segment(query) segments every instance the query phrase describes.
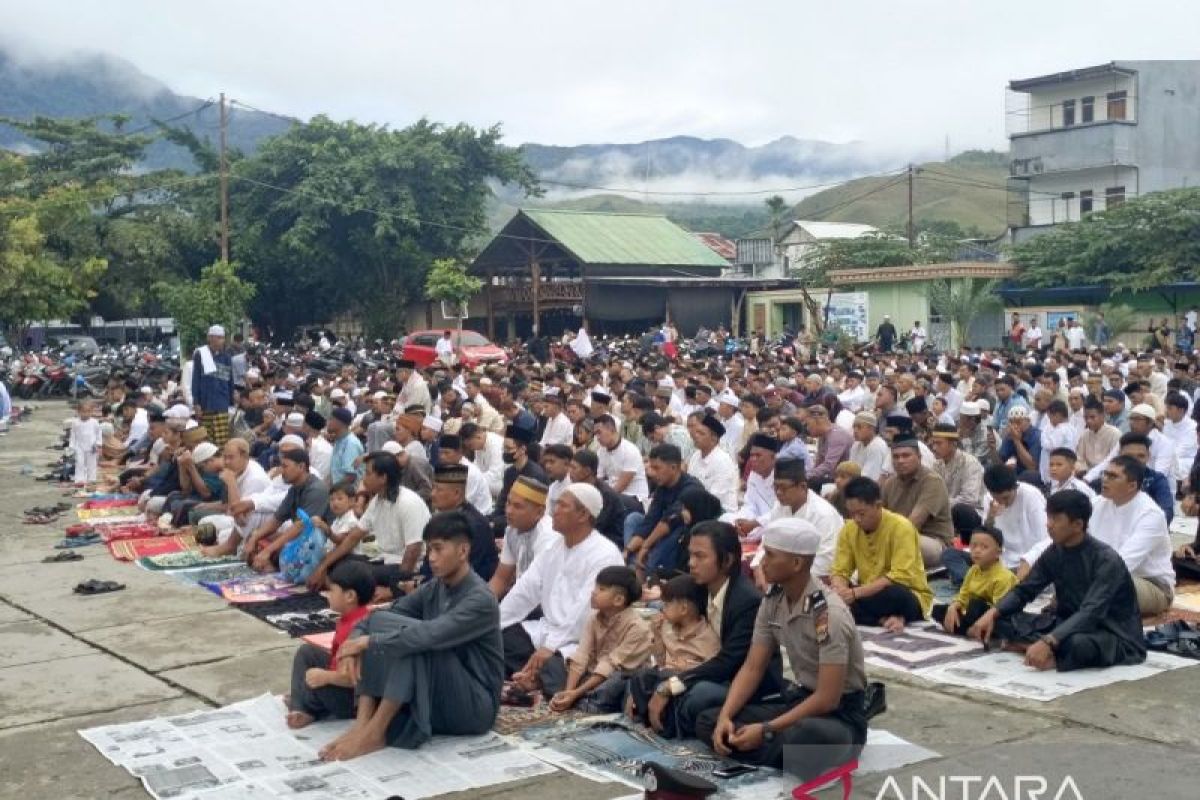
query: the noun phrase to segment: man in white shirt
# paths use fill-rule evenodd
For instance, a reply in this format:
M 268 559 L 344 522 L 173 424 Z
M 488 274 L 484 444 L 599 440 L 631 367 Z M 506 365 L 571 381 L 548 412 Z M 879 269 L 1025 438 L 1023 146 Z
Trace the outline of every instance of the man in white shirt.
M 536 556 L 551 546 L 560 537 L 555 533 L 546 508 L 548 496 L 547 487 L 536 479 L 526 476 L 520 476 L 514 482 L 507 497 L 505 516 L 507 523 L 497 568 L 489 582 L 489 587 L 498 599 L 502 599 L 512 587 L 529 568 Z
M 1032 485 L 1018 480 L 1012 468 L 1002 464 L 990 466 L 984 473 L 984 484 L 991 497 L 985 521 L 1000 529 L 1004 537 L 1004 547 L 1001 558 L 1006 566 L 1018 572 L 1018 577 L 1023 577 L 1049 542 L 1044 495 Z
M 915 354 L 920 354 L 925 346 L 928 336 L 925 328 L 922 327 L 920 320 L 916 320 L 910 330 L 909 335 L 911 352 Z
M 438 438 L 438 458 L 441 466 L 458 465 L 465 466 L 467 470 L 465 490 L 465 500 L 484 516 L 490 516 L 494 506 L 494 502 L 485 477 L 475 464 L 463 457 L 463 446 L 461 437 L 456 434 L 443 434 Z
M 581 361 L 585 361 L 591 357 L 594 351 L 589 335 L 585 327 L 581 327 L 575 337 L 570 341 L 569 346 L 571 349 Z
M 730 512 L 737 510 L 737 495 L 739 476 L 736 465 L 729 454 L 719 446 L 719 441 L 726 431 L 721 421 L 711 414 L 704 416 L 699 422 L 688 425 L 695 449 L 687 462 L 687 472 L 701 483 L 708 492 L 720 499 L 723 511 Z
M 761 535 L 760 527 L 766 523 L 776 503 L 774 483 L 774 472 L 779 444 L 777 439 L 764 434 L 755 434 L 751 437 L 748 462 L 750 468 L 742 504 L 736 511 L 723 514 L 720 519 L 733 525 L 744 540 L 756 542 Z
M 1171 560 L 1172 550 L 1168 525 L 1164 513 L 1152 499 L 1140 489 L 1146 468 L 1132 456 L 1117 456 L 1106 465 L 1102 474 L 1102 497 L 1093 501 L 1093 510 L 1088 529 L 1093 536 L 1118 552 L 1133 578 L 1139 609 L 1143 615 L 1160 614 L 1172 605 L 1176 575 Z
M 1167 395 L 1165 402 L 1165 418 L 1161 434 L 1172 443 L 1175 459 L 1175 469 L 1173 475 L 1177 482 L 1187 479 L 1196 456 L 1198 447 L 1197 436 L 1197 422 L 1188 415 L 1188 399 L 1179 392 L 1172 392 Z
M 599 417 L 595 422 L 594 434 L 601 447 L 597 452 L 599 464 L 597 477 L 609 485 L 619 494 L 631 495 L 642 501 L 650 494 L 646 478 L 645 465 L 637 446 L 622 437 L 617 424 L 611 415 L 606 414 Z
M 503 461 L 503 437 L 475 423 L 465 423 L 460 430 L 464 450 L 473 457 L 473 463 L 483 475 L 487 483 L 490 494 L 495 499 L 501 491 L 506 466 Z
M 500 603 L 500 624 L 503 636 L 505 671 L 519 688 L 529 691 L 539 689 L 545 694 L 553 694 L 565 686 L 567 675 L 566 662 L 575 652 L 591 612 L 590 599 L 597 575 L 604 567 L 624 565 L 621 553 L 614 544 L 593 528 L 603 506 L 602 494 L 593 486 L 575 483 L 566 488 L 552 511 L 552 522 L 558 538 L 535 557 Z M 543 615 L 537 619 L 529 619 L 530 614 L 539 607 Z
M 767 521 L 790 517 L 803 519 L 811 523 L 821 535 L 821 541 L 811 569 L 812 575 L 821 578 L 827 577 L 830 573 L 836 550 L 839 534 L 844 524 L 844 520 L 833 506 L 816 492 L 810 491 L 806 481 L 803 462 L 796 459 L 781 459 L 776 462 L 774 486 L 777 501 Z M 757 578 L 761 577 L 758 567 L 765 552 L 760 548 L 752 563 Z
M 736 460 L 741 448 L 741 441 L 745 420 L 738 411 L 739 403 L 737 395 L 731 389 L 725 389 L 717 395 L 717 415 L 727 432 L 721 437 L 720 446 Z
M 417 405 L 421 406 L 426 414 L 430 413 L 433 404 L 426 379 L 416 369 L 415 362 L 407 359 L 402 359 L 397 362 L 396 381 L 400 388 L 398 392 L 395 412 L 399 414 L 404 412 L 408 407 Z
M 856 414 L 852 428 L 854 441 L 849 450 L 849 460 L 859 465 L 862 475 L 879 482 L 888 475 L 891 461 L 890 451 L 885 440 L 876 433 L 878 425 L 875 415 L 869 412 L 861 412 Z
M 1077 351 L 1083 348 L 1086 336 L 1083 327 L 1073 318 L 1069 318 L 1066 332 L 1066 336 L 1069 349 L 1073 351 Z
M 845 388 L 837 396 L 841 405 L 854 413 L 861 412 L 869 394 L 867 390 L 862 384 L 862 373 L 855 371 L 850 371 L 845 378 Z
M 1040 349 L 1043 334 L 1036 317 L 1031 317 L 1025 333 L 1025 346 L 1029 349 L 1035 350 Z
M 958 419 L 961 406 L 964 400 L 963 395 L 955 388 L 953 375 L 948 372 L 943 372 L 938 375 L 937 384 L 938 396 L 942 398 L 946 405 L 946 413 L 951 417 L 951 421 L 956 425 Z
M 437 342 L 435 346 L 437 359 L 447 366 L 453 366 L 455 362 L 455 349 L 451 331 L 445 330 L 442 337 Z
M 305 414 L 304 421 L 304 430 L 309 442 L 308 448 L 311 467 L 322 480 L 329 481 L 332 453 L 332 444 L 324 435 L 326 424 L 325 418 L 315 411 L 310 411 Z
M 271 480 L 259 463 L 250 457 L 250 448 L 246 440 L 239 438 L 230 438 L 222 449 L 224 467 L 235 475 L 236 496 L 229 496 L 223 513 L 206 515 L 202 521 L 213 525 L 217 534 L 217 542 L 223 541 L 232 533 L 236 523 L 234 514 L 246 520 L 255 508 L 251 498 L 269 489 Z M 256 519 L 254 524 L 259 524 L 262 520 Z
M 563 412 L 562 397 L 558 391 L 546 392 L 545 399 L 548 419 L 540 443 L 543 447 L 554 444 L 572 445 L 574 427 L 567 415 Z
M 1169 478 L 1173 494 L 1175 488 L 1176 458 L 1173 442 L 1157 429 L 1155 412 L 1152 406 L 1142 403 L 1130 409 L 1128 420 L 1130 432 L 1149 437 L 1151 443 L 1149 467 Z

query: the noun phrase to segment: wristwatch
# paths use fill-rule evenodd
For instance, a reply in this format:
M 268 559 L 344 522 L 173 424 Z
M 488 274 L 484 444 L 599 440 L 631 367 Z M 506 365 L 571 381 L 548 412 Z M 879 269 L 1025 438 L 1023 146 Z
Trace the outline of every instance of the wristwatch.
M 1052 634 L 1047 634 L 1040 637 L 1040 641 L 1046 644 L 1052 651 L 1057 649 L 1058 641 Z
M 763 731 L 763 743 L 770 744 L 775 740 L 776 734 L 774 730 L 770 727 L 770 722 L 762 722 L 761 724 Z

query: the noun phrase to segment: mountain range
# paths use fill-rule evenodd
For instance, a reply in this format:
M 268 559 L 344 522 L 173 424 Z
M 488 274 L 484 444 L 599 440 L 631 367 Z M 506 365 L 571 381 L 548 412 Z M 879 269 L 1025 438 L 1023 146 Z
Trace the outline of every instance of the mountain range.
M 500 189 L 488 217 L 497 228 L 519 204 L 662 213 L 693 229 L 714 230 L 732 238 L 763 229 L 767 218 L 763 200 L 775 190 L 792 199 L 804 198 L 792 212 L 799 218 L 812 217 L 894 225 L 905 207 L 894 185 L 882 186 L 872 176 L 891 171 L 919 153 L 901 157 L 860 142 L 840 144 L 784 136 L 756 147 L 729 140 L 678 136 L 644 142 L 559 146 L 530 143 L 520 145 L 525 160 L 542 181 L 547 195 L 532 201 Z M 181 95 L 123 59 L 93 52 L 54 60 L 21 59 L 0 47 L 0 117 L 28 120 L 35 116 L 82 117 L 112 114 L 128 115 L 125 130 L 151 129 L 153 119 L 191 128 L 198 136 L 216 141 L 219 111 L 211 100 Z M 966 169 L 971 173 L 955 183 L 944 177 L 917 182 L 921 215 L 992 233 L 1003 229 L 1003 194 L 971 184 L 1003 182 L 1002 156 L 979 163 L 942 165 L 944 170 Z M 292 123 L 285 117 L 233 105 L 229 111 L 229 145 L 250 154 L 263 139 L 285 132 Z M 194 169 L 188 152 L 161 140 L 149 147 L 144 167 Z M 0 147 L 19 150 L 32 146 L 15 130 L 0 124 Z M 819 188 L 850 180 L 822 192 Z

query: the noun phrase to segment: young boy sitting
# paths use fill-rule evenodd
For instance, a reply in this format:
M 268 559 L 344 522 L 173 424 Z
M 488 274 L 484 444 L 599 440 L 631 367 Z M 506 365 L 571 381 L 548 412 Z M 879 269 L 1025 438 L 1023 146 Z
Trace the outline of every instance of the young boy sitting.
M 356 504 L 356 492 L 353 478 L 346 478 L 331 487 L 329 493 L 329 510 L 334 519 L 333 523 L 328 523 L 322 518 L 313 518 L 313 525 L 321 530 L 327 537 L 326 547 L 329 552 L 341 544 L 346 533 L 358 525 L 358 517 L 355 510 Z
M 633 569 L 622 566 L 609 566 L 598 572 L 590 603 L 595 613 L 589 618 L 578 648 L 570 658 L 565 689 L 549 699 L 552 711 L 563 712 L 579 704 L 582 710 L 592 713 L 602 713 L 620 710 L 629 673 L 645 665 L 649 659 L 652 641 L 650 626 L 631 605 L 641 598 L 641 586 Z
M 1016 576 L 1000 561 L 1003 545 L 1003 535 L 997 528 L 982 524 L 972 532 L 969 545 L 969 551 L 972 563 L 964 578 L 959 594 L 949 605 L 937 605 L 932 610 L 932 616 L 950 634 L 964 636 L 974 623 L 1017 584 Z
M 1081 491 L 1090 498 L 1095 498 L 1095 493 L 1087 483 L 1075 475 L 1077 460 L 1077 454 L 1070 448 L 1063 447 L 1053 449 L 1050 454 L 1048 462 L 1048 471 L 1051 479 L 1048 494 L 1053 494 L 1059 491 L 1070 489 Z
M 348 676 L 337 669 L 338 650 L 358 623 L 369 613 L 368 606 L 375 592 L 375 581 L 371 570 L 366 564 L 345 559 L 329 570 L 327 598 L 331 609 L 340 615 L 335 631 L 330 653 L 307 642 L 296 652 L 293 663 L 290 695 L 286 700 L 289 710 L 287 721 L 289 728 L 298 729 L 326 716 L 349 720 L 355 716 L 354 684 Z
M 651 686 L 709 660 L 717 655 L 720 649 L 720 639 L 704 617 L 708 599 L 706 590 L 695 582 L 690 573 L 674 577 L 662 585 L 663 614 L 652 623 L 652 629 L 655 634 L 652 649 L 655 664 Z M 636 706 L 635 693 L 630 692 L 624 712 L 631 718 L 644 718 L 648 709 Z

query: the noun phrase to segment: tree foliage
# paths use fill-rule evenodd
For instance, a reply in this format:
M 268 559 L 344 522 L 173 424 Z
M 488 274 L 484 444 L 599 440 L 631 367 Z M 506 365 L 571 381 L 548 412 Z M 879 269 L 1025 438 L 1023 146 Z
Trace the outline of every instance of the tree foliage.
M 264 144 L 255 155 L 235 165 L 231 201 L 234 224 L 234 253 L 260 291 L 252 307 L 253 317 L 277 333 L 285 333 L 306 322 L 324 321 L 340 310 L 354 311 L 372 337 L 390 338 L 399 329 L 399 308 L 423 295 L 426 271 L 436 258 L 465 260 L 486 229 L 486 203 L 491 194 L 490 182 L 515 183 L 527 191 L 536 191 L 536 182 L 516 151 L 501 144 L 498 126 L 480 131 L 464 124 L 448 127 L 423 120 L 403 130 L 318 118 Z
M 247 306 L 255 295 L 256 287 L 238 277 L 236 264 L 218 260 L 204 269 L 198 281 L 170 282 L 159 282 L 154 285 L 154 290 L 167 313 L 175 319 L 182 352 L 187 352 L 204 341 L 209 325 L 220 324 L 231 332 L 245 319 Z
M 969 347 L 969 329 L 972 320 L 988 312 L 1003 309 L 1003 304 L 995 292 L 999 281 L 967 278 L 953 281 L 943 279 L 932 282 L 929 287 L 929 297 L 931 311 L 947 318 L 951 321 L 957 343 L 961 347 Z
M 1104 315 L 1104 320 L 1109 333 L 1110 340 L 1115 340 L 1120 336 L 1135 329 L 1138 317 L 1137 312 L 1128 305 L 1112 303 L 1103 303 L 1097 310 Z M 1087 335 L 1092 336 L 1099 315 L 1094 311 L 1084 313 L 1083 325 Z
M 468 274 L 464 265 L 451 259 L 438 259 L 433 262 L 426 278 L 425 291 L 430 299 L 458 303 L 465 303 L 482 289 L 484 285 L 483 281 Z
M 1108 210 L 1087 215 L 1081 221 L 1063 224 L 1044 234 L 1012 248 L 1010 259 L 1021 268 L 1020 282 L 1034 286 L 1095 285 L 1138 291 L 1178 281 L 1200 278 L 1200 188 L 1159 192 L 1136 198 Z

